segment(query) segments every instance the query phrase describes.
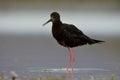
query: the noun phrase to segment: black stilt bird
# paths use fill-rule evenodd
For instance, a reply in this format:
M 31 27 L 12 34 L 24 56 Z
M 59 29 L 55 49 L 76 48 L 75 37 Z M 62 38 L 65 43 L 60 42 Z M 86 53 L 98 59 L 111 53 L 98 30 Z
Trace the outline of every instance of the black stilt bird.
M 87 44 L 92 45 L 92 44 L 104 42 L 105 41 L 97 40 L 93 39 L 87 36 L 80 30 L 75 26 L 71 24 L 66 24 L 61 22 L 63 21 L 60 20 L 60 16 L 59 13 L 55 12 L 53 12 L 53 14 L 52 12 L 50 16 L 51 18 L 51 19 L 47 21 L 47 22 L 43 24 L 43 26 L 50 22 L 52 22 L 52 32 L 53 36 L 57 41 L 59 44 L 63 46 L 68 48 L 69 56 L 69 60 L 67 65 L 67 69 L 68 73 L 70 73 L 69 70 L 70 63 L 72 63 L 72 77 L 74 80 L 74 70 L 75 56 L 73 47 L 81 46 Z M 72 50 L 69 49 L 72 48 Z

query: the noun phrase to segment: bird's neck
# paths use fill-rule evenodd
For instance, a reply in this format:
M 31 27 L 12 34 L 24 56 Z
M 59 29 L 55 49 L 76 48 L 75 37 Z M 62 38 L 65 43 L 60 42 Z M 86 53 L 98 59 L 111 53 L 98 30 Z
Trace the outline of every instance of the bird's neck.
M 53 22 L 53 26 L 58 26 L 62 25 L 62 22 L 59 20 L 57 20 Z
M 61 29 L 62 22 L 60 20 L 58 21 L 54 21 L 52 25 L 52 33 L 55 39 L 57 40 L 57 36 L 59 36 Z

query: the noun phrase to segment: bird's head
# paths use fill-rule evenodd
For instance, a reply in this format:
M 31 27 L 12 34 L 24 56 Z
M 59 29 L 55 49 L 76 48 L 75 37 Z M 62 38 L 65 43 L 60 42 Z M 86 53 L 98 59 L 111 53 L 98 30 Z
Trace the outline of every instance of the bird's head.
M 50 18 L 47 22 L 43 24 L 43 26 L 50 22 L 60 21 L 60 17 L 59 13 L 55 12 L 52 12 L 50 16 Z

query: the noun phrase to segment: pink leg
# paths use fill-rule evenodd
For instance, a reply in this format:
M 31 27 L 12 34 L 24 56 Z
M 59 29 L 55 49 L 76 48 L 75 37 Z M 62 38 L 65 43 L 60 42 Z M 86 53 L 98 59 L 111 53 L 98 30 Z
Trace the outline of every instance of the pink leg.
M 72 60 L 72 55 L 69 47 L 68 47 L 69 59 L 67 65 L 68 78 L 70 78 L 70 74 L 69 67 Z
M 74 69 L 75 61 L 76 57 L 75 56 L 74 49 L 72 47 L 72 53 L 71 51 L 72 57 L 72 80 L 74 80 Z
M 76 56 L 75 58 L 75 55 L 73 47 L 71 52 L 70 48 L 68 48 L 69 58 L 69 60 L 67 66 L 68 77 L 70 80 L 70 74 L 69 67 L 71 63 L 72 67 L 72 80 L 74 80 L 74 68 Z

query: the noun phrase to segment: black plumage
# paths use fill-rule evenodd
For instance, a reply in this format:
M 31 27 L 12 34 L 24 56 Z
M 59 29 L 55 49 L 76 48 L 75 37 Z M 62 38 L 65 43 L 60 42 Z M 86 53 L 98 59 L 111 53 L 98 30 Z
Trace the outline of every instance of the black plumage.
M 103 42 L 105 41 L 97 40 L 93 39 L 87 36 L 80 30 L 75 26 L 71 24 L 66 24 L 61 22 L 63 21 L 60 20 L 60 16 L 59 13 L 55 12 L 54 12 L 50 14 L 51 18 L 51 19 L 44 24 L 42 25 L 44 25 L 51 21 L 53 23 L 52 26 L 52 32 L 53 36 L 57 41 L 59 44 L 65 47 L 72 47 L 70 48 L 80 46 L 82 45 L 89 44 L 91 45 L 92 44 Z

